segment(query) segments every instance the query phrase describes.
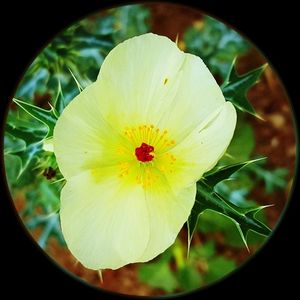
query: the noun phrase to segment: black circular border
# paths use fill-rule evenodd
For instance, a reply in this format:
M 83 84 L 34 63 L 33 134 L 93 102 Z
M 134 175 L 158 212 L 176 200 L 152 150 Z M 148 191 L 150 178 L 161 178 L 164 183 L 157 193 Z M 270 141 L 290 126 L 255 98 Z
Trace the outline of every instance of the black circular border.
M 19 3 L 16 0 L 1 4 L 1 46 L 2 50 L 1 79 L 1 120 L 5 119 L 7 105 L 13 94 L 20 78 L 36 55 L 57 33 L 70 24 L 88 14 L 98 10 L 129 3 L 124 1 L 72 1 L 54 0 L 43 3 L 32 0 Z M 68 276 L 47 259 L 37 248 L 26 234 L 17 217 L 5 184 L 5 173 L 1 156 L 3 190 L 0 205 L 0 220 L 2 271 L 2 278 L 0 294 L 14 296 L 29 296 L 33 299 L 38 299 L 44 295 L 49 297 L 76 296 L 86 299 L 95 299 L 116 296 L 90 287 Z M 273 1 L 263 7 L 262 1 L 251 0 L 246 3 L 231 1 L 209 0 L 201 2 L 197 5 L 191 1 L 181 1 L 177 4 L 189 5 L 218 18 L 232 25 L 247 36 L 266 56 L 280 76 L 291 100 L 295 113 L 297 78 L 296 72 L 299 66 L 297 48 L 297 29 L 296 5 L 291 1 L 277 2 Z M 298 288 L 296 284 L 297 278 L 293 276 L 292 271 L 298 271 L 299 263 L 296 246 L 297 240 L 297 216 L 300 212 L 298 202 L 296 198 L 298 186 L 295 182 L 293 196 L 279 225 L 267 244 L 262 248 L 253 260 L 252 259 L 242 268 L 218 283 L 190 294 L 197 297 L 212 297 L 217 296 L 234 298 L 257 297 L 277 295 L 283 292 L 287 295 L 292 295 Z

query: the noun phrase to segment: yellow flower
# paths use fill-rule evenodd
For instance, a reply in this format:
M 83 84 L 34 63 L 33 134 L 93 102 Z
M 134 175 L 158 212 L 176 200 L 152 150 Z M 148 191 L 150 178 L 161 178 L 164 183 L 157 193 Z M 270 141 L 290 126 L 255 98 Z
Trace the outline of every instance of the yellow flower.
M 212 168 L 224 153 L 232 137 L 236 123 L 236 112 L 231 103 L 225 101 L 220 88 L 207 68 L 199 57 L 180 51 L 174 42 L 165 37 L 149 33 L 129 39 L 115 47 L 106 58 L 102 66 L 97 80 L 80 93 L 64 110 L 54 129 L 54 150 L 59 167 L 67 182 L 61 193 L 61 203 L 60 216 L 63 235 L 71 252 L 86 267 L 92 269 L 116 269 L 130 263 L 149 261 L 168 248 L 174 241 L 183 225 L 187 220 L 195 201 L 196 183 L 204 173 Z

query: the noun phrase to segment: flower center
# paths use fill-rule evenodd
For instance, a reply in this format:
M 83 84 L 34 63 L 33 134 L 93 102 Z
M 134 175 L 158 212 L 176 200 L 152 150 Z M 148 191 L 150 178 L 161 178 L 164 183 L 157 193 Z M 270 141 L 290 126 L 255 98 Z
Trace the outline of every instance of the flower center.
M 154 147 L 145 143 L 142 143 L 141 146 L 136 148 L 135 150 L 135 154 L 138 160 L 142 162 L 147 162 L 152 161 L 152 160 L 154 157 L 153 153 L 154 149 Z

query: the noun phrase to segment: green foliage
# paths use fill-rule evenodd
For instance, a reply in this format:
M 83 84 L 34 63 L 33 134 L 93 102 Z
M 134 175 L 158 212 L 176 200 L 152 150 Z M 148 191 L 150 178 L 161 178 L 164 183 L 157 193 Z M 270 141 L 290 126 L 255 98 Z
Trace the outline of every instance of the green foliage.
M 17 183 L 20 172 L 21 174 L 22 163 L 21 159 L 18 156 L 14 155 L 8 153 L 4 155 L 4 162 L 6 166 L 10 166 L 5 169 L 6 173 L 6 176 L 8 185 L 11 192 L 13 192 L 13 188 Z
M 167 292 L 171 292 L 176 289 L 178 285 L 177 280 L 175 276 L 171 270 L 169 265 L 168 262 L 154 262 L 156 263 L 151 263 L 142 265 L 139 269 L 139 273 L 138 274 L 141 281 L 155 288 L 159 288 L 162 289 Z
M 236 56 L 246 52 L 249 47 L 248 43 L 238 33 L 231 29 L 230 29 L 224 24 L 210 17 L 205 16 L 198 26 L 191 27 L 184 33 L 184 41 L 186 45 L 186 51 L 193 54 L 200 56 L 213 74 L 220 76 L 224 81 L 230 69 L 232 61 Z
M 247 97 L 247 91 L 254 85 L 255 85 L 266 67 L 266 64 L 260 67 L 240 76 L 237 75 L 236 70 L 235 64 L 236 60 L 234 60 L 229 71 L 227 76 L 222 86 L 222 91 L 226 100 L 231 102 L 240 110 L 251 114 L 257 117 L 259 117 L 250 103 Z
M 9 112 L 6 128 L 5 141 L 5 163 L 13 169 L 8 172 L 8 179 L 10 187 L 13 182 L 15 188 L 22 182 L 27 183 L 33 174 L 32 170 L 38 166 L 42 172 L 49 167 L 47 157 L 43 148 L 44 139 L 52 136 L 56 120 L 70 100 L 74 98 L 79 92 L 78 86 L 84 87 L 96 79 L 100 67 L 106 55 L 119 42 L 129 37 L 147 32 L 149 27 L 147 23 L 149 11 L 140 5 L 132 5 L 109 10 L 105 16 L 97 16 L 95 21 L 91 18 L 84 19 L 61 33 L 37 56 L 27 71 L 18 87 L 14 101 L 19 109 Z M 61 179 L 60 173 L 56 167 L 56 179 Z M 50 108 L 45 109 L 38 106 L 38 101 L 42 101 L 41 105 Z
M 44 248 L 49 237 L 49 236 L 53 235 L 57 237 L 58 241 L 63 245 L 65 244 L 61 231 L 59 222 L 59 218 L 57 213 L 60 205 L 59 200 L 59 192 L 61 188 L 58 183 L 54 184 L 49 184 L 45 179 L 41 178 L 38 185 L 31 189 L 26 193 L 26 197 L 28 205 L 26 207 L 22 212 L 22 216 L 26 221 L 26 225 L 29 229 L 33 229 L 38 227 L 42 227 L 43 229 L 42 233 L 38 240 L 39 245 Z
M 254 149 L 255 143 L 255 139 L 253 130 L 250 124 L 249 124 L 241 117 L 244 117 L 240 114 L 242 113 L 238 114 L 238 119 L 236 127 L 233 138 L 229 146 L 226 151 L 227 155 L 224 156 L 221 161 L 222 164 L 237 163 L 243 161 L 251 160 L 251 156 Z
M 15 136 L 17 135 L 6 134 L 4 138 L 4 153 L 5 155 L 19 152 L 24 151 L 26 147 L 26 142 L 22 139 Z M 7 133 L 10 130 L 14 131 L 14 128 L 8 124 L 7 123 L 8 130 L 6 129 Z
M 246 166 L 264 159 L 265 158 L 260 158 L 262 159 L 258 159 L 230 165 L 222 166 L 217 167 L 208 172 L 204 177 L 203 180 L 207 185 L 213 187 L 217 184 L 225 180 L 229 180 L 232 174 L 233 174 L 239 170 Z
M 47 128 L 47 134 L 42 138 L 48 138 L 53 136 L 53 132 L 57 119 L 57 114 L 54 109 L 53 106 L 50 110 L 46 110 L 34 105 L 25 102 L 17 99 L 13 99 L 14 102 L 25 111 L 29 115 L 45 125 Z M 26 128 L 26 131 L 30 130 L 30 128 Z
M 146 33 L 149 29 L 148 21 L 149 13 L 148 9 L 140 5 L 130 5 L 108 10 L 105 15 L 95 15 L 85 19 L 75 24 L 62 32 L 44 49 L 41 52 L 33 62 L 21 82 L 16 93 L 16 98 L 29 100 L 33 101 L 37 95 L 42 95 L 49 94 L 53 104 L 53 100 L 57 95 L 57 89 L 58 81 L 64 93 L 65 106 L 78 92 L 70 71 L 74 74 L 82 86 L 85 87 L 92 82 L 96 80 L 100 67 L 104 59 L 111 49 L 120 42 L 130 37 Z
M 5 159 L 7 163 L 11 162 L 14 169 L 15 167 L 14 174 L 18 174 L 17 175 L 16 179 L 8 177 L 11 182 L 16 182 L 16 181 L 28 167 L 32 161 L 37 159 L 37 155 L 42 151 L 42 146 L 40 142 L 43 138 L 45 136 L 46 132 L 41 129 L 26 127 L 21 126 L 17 128 L 14 124 L 7 123 L 5 128 L 6 130 L 6 142 L 5 146 L 10 146 L 4 150 L 5 157 L 10 154 L 16 157 L 13 160 L 12 157 Z M 26 146 L 21 148 L 20 145 Z
M 265 236 L 269 235 L 271 231 L 265 224 L 261 222 L 255 217 L 257 213 L 265 207 L 265 206 L 254 207 L 250 208 L 240 207 L 234 204 L 223 197 L 214 190 L 214 186 L 210 186 L 205 182 L 205 178 L 197 182 L 197 194 L 194 206 L 193 205 L 192 211 L 187 223 L 188 227 L 188 237 L 189 245 L 196 228 L 198 220 L 199 215 L 208 209 L 216 212 L 223 215 L 228 218 L 234 222 L 240 234 L 242 239 L 248 249 L 247 240 L 247 236 L 249 231 L 251 230 L 257 233 Z
M 250 170 L 251 170 L 258 180 L 262 180 L 264 182 L 265 186 L 265 191 L 268 195 L 276 190 L 286 188 L 287 184 L 287 182 L 286 178 L 288 174 L 288 170 L 285 168 L 278 168 L 274 170 L 271 171 L 266 169 L 261 165 L 255 165 L 257 166 L 252 166 Z
M 145 33 L 149 31 L 149 26 L 148 21 L 150 14 L 149 10 L 142 7 L 138 5 L 130 5 L 126 6 L 123 6 L 122 9 L 117 9 L 115 12 L 115 19 L 116 17 L 115 25 L 117 29 L 114 33 L 113 39 L 115 44 L 117 44 L 131 37 Z
M 208 271 L 206 275 L 206 283 L 210 283 L 215 281 L 223 277 L 232 271 L 236 268 L 236 263 L 232 260 L 227 259 L 222 256 L 218 256 L 220 257 L 214 257 L 216 258 L 210 260 L 209 263 Z
M 223 215 L 211 210 L 206 210 L 199 216 L 197 228 L 198 231 L 204 234 L 215 233 L 215 232 L 222 233 L 224 240 L 224 244 L 230 247 L 237 248 L 244 248 L 245 245 L 235 224 L 229 219 Z M 267 238 L 254 232 L 250 231 L 247 237 L 247 241 L 248 245 L 253 247 L 257 247 L 263 243 Z M 266 222 L 264 215 L 261 214 L 256 217 L 260 220 Z M 254 205 L 253 201 L 251 205 Z
M 203 244 L 199 244 L 191 248 L 190 252 L 189 259 L 179 263 L 175 261 L 175 266 L 171 254 L 179 250 L 183 252 L 185 250 L 185 246 L 177 239 L 174 245 L 169 248 L 166 252 L 155 259 L 155 261 L 145 264 L 139 266 L 138 272 L 139 280 L 142 282 L 147 284 L 152 287 L 161 289 L 166 292 L 188 291 L 199 288 L 209 283 L 216 281 L 236 268 L 236 264 L 234 260 L 225 256 L 219 254 L 216 250 L 215 241 L 210 241 Z
M 184 266 L 184 267 L 178 270 L 178 275 L 177 273 L 179 283 L 182 290 L 187 291 L 193 290 L 198 288 L 202 285 L 203 281 L 203 279 L 201 275 L 195 266 Z
M 60 243 L 64 244 L 57 213 L 59 209 L 59 195 L 63 182 L 63 178 L 59 170 L 53 153 L 43 150 L 44 140 L 53 136 L 53 129 L 58 117 L 66 106 L 79 92 L 81 87 L 85 87 L 96 79 L 100 67 L 106 55 L 116 44 L 132 36 L 147 32 L 149 28 L 147 21 L 150 11 L 139 5 L 133 5 L 109 10 L 105 16 L 98 16 L 94 19 L 88 18 L 70 27 L 58 35 L 35 59 L 25 74 L 17 89 L 14 101 L 18 108 L 14 110 L 10 110 L 7 119 L 4 142 L 4 156 L 8 185 L 13 195 L 19 191 L 25 194 L 26 205 L 21 214 L 28 229 L 42 228 L 42 232 L 38 242 L 41 247 L 45 247 L 48 239 L 52 235 L 56 237 Z

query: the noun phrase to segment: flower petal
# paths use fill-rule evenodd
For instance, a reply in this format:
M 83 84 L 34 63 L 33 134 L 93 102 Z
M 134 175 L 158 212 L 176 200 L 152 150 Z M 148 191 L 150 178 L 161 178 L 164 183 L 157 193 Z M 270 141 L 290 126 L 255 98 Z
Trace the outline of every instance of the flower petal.
M 185 54 L 185 60 L 181 70 L 181 74 L 179 86 L 176 95 L 170 104 L 158 126 L 162 128 L 169 129 L 172 134 L 173 132 L 173 138 L 178 141 L 187 135 L 209 116 L 212 113 L 225 103 L 225 100 L 221 90 L 215 79 L 201 59 L 197 56 L 189 54 Z
M 134 262 L 140 257 L 145 250 L 149 239 L 149 218 L 143 190 L 140 185 L 132 186 L 124 185 L 116 178 L 109 178 L 101 182 L 95 181 L 94 177 L 88 172 L 86 172 L 71 178 L 63 189 L 61 195 L 61 207 L 60 212 L 62 231 L 69 249 L 78 260 L 85 266 L 91 269 L 106 269 L 104 268 L 116 269 L 126 264 Z
M 150 228 L 149 235 L 149 241 L 142 256 L 138 259 L 142 262 L 149 261 L 164 251 L 173 244 L 179 232 L 188 218 L 195 201 L 196 191 L 196 184 L 191 185 L 180 190 L 176 189 L 172 190 L 167 180 L 164 176 L 160 175 L 160 184 L 155 186 L 151 189 L 146 190 L 146 198 L 148 207 L 149 223 Z
M 184 53 L 168 38 L 149 33 L 125 41 L 113 49 L 106 58 L 101 68 L 98 78 L 98 93 L 106 120 L 119 128 L 130 125 L 153 124 L 163 130 L 166 129 L 173 133 L 175 139 L 183 136 L 191 131 L 209 114 L 225 102 L 222 92 L 212 75 L 200 58 L 194 55 Z M 129 119 L 131 124 L 127 123 Z
M 85 266 L 91 269 L 117 269 L 129 263 L 148 261 L 164 251 L 172 244 L 189 215 L 195 200 L 196 186 L 191 186 L 182 190 L 172 190 L 168 184 L 167 179 L 157 171 L 159 178 L 159 184 L 154 185 L 144 191 L 141 185 L 132 186 L 126 184 L 118 179 L 111 178 L 98 182 L 88 171 L 70 179 L 62 190 L 61 197 L 61 207 L 60 212 L 62 231 L 69 249 L 78 260 Z
M 99 90 L 99 97 L 104 107 L 104 114 L 109 122 L 120 128 L 130 125 L 153 124 L 157 123 L 167 108 L 168 104 L 174 97 L 177 92 L 180 77 L 178 75 L 185 59 L 184 53 L 178 49 L 175 43 L 166 37 L 149 33 L 143 35 L 131 38 L 120 44 L 111 51 L 105 59 L 101 67 L 97 82 Z
M 73 99 L 65 109 L 58 120 L 54 129 L 53 144 L 55 153 L 59 167 L 63 175 L 67 179 L 84 171 L 90 169 L 98 168 L 102 166 L 106 167 L 107 163 L 112 164 L 117 164 L 123 157 L 120 151 L 114 150 L 122 146 L 126 148 L 127 141 L 123 136 L 118 133 L 116 129 L 108 124 L 103 118 L 101 108 L 98 101 L 97 88 L 94 82 Z
M 195 130 L 172 149 L 170 151 L 176 158 L 175 171 L 167 175 L 170 185 L 177 185 L 179 184 L 183 186 L 191 184 L 199 180 L 204 173 L 212 168 L 224 154 L 232 138 L 236 124 L 236 110 L 230 102 L 225 102 L 220 108 L 209 116 L 206 121 L 199 125 Z

